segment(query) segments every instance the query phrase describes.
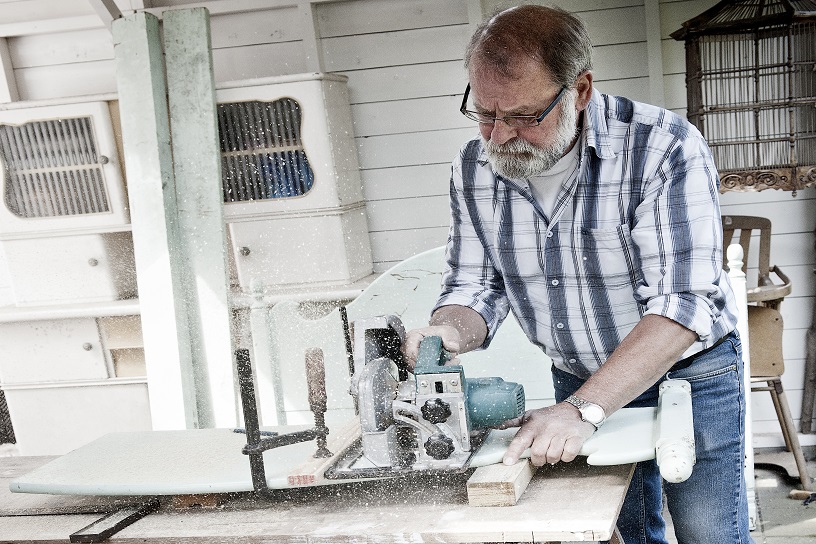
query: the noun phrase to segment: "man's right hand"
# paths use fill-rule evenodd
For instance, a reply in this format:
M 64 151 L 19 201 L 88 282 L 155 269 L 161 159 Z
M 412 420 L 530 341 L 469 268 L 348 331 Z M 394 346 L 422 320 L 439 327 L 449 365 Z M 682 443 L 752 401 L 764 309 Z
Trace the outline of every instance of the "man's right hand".
M 455 357 L 460 352 L 461 346 L 461 340 L 459 331 L 455 327 L 448 325 L 438 325 L 434 326 L 429 326 L 411 330 L 407 332 L 402 347 L 402 352 L 409 370 L 413 371 L 419 351 L 419 347 L 423 338 L 430 336 L 439 336 L 442 340 L 443 347 Z

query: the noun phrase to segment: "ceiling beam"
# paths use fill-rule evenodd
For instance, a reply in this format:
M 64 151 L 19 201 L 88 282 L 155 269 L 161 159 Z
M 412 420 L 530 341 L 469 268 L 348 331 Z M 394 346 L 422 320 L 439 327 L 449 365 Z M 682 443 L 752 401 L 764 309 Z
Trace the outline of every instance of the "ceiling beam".
M 90 4 L 110 33 L 112 21 L 122 17 L 122 12 L 116 4 L 114 0 L 88 0 Z

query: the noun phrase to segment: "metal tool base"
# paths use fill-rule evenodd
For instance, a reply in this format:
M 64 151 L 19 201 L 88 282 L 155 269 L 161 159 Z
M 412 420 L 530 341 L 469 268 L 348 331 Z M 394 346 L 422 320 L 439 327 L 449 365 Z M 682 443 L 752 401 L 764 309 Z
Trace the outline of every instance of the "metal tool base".
M 471 435 L 471 441 L 472 451 L 465 463 L 461 467 L 449 468 L 438 468 L 416 469 L 411 463 L 403 466 L 378 467 L 374 466 L 361 466 L 364 459 L 361 439 L 356 440 L 338 456 L 338 460 L 324 473 L 324 477 L 329 480 L 372 479 L 394 477 L 420 473 L 425 474 L 442 474 L 463 473 L 469 469 L 470 462 L 489 433 L 489 429 L 485 429 Z

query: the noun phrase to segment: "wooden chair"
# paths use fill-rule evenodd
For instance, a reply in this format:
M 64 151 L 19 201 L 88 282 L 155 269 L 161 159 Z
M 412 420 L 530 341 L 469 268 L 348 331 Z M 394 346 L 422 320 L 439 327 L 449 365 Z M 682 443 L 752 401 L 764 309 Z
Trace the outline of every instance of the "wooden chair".
M 770 264 L 771 221 L 766 218 L 750 216 L 722 216 L 722 223 L 724 236 L 723 247 L 737 242 L 742 246 L 744 254 L 744 271 L 748 267 L 751 239 L 758 231 L 759 237 L 757 286 L 747 290 L 750 367 L 751 391 L 768 391 L 771 395 L 787 449 L 793 454 L 803 488 L 807 491 L 812 491 L 812 484 L 781 380 L 784 369 L 783 344 L 783 321 L 779 309 L 783 298 L 791 292 L 792 286 L 788 277 L 776 266 Z M 775 275 L 781 283 L 774 283 L 771 274 Z

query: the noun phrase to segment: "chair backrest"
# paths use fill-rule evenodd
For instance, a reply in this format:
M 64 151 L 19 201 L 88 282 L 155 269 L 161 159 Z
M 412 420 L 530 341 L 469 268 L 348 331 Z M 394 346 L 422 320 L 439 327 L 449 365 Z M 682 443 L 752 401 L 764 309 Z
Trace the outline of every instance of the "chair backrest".
M 742 246 L 744 255 L 743 260 L 743 272 L 747 270 L 749 256 L 750 242 L 753 235 L 758 231 L 759 235 L 759 244 L 758 267 L 759 273 L 757 286 L 773 285 L 770 275 L 770 255 L 771 221 L 765 217 L 734 215 L 722 215 L 723 243 L 724 248 L 735 242 L 734 238 L 738 236 L 738 243 Z
M 771 308 L 760 306 L 748 306 L 748 323 L 750 338 L 749 346 L 750 354 L 750 372 L 752 378 L 781 376 L 784 372 L 783 339 L 783 321 L 780 312 Z

